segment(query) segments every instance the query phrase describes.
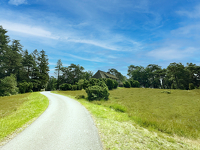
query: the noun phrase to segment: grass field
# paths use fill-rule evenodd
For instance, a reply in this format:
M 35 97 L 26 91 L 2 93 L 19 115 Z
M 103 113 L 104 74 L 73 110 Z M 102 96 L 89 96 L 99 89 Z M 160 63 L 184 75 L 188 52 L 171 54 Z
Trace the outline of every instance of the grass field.
M 108 100 L 110 101 L 94 102 L 89 102 L 84 99 L 78 99 L 78 101 L 84 105 L 88 109 L 92 115 L 99 130 L 100 135 L 105 149 L 200 149 L 199 145 L 200 141 L 198 140 L 190 139 L 182 137 L 170 136 L 164 133 L 160 132 L 155 132 L 151 130 L 150 131 L 144 128 L 139 126 L 133 119 L 134 118 L 129 117 L 128 108 L 125 113 L 120 112 L 121 108 L 124 109 L 124 107 L 119 107 L 123 105 L 119 103 L 113 99 Z M 55 91 L 54 93 L 71 96 L 70 97 L 74 98 L 78 95 L 86 95 L 85 91 Z M 110 91 L 111 93 L 116 91 L 119 95 L 121 90 L 127 90 L 125 89 Z M 134 89 L 126 89 L 129 90 L 136 90 Z M 111 94 L 112 99 L 113 94 Z
M 48 106 L 49 101 L 48 100 L 45 96 L 39 93 L 29 93 L 25 94 L 21 94 L 5 97 L 0 97 L 0 142 L 1 142 L 7 138 L 5 137 L 9 138 L 9 136 L 16 132 L 21 132 L 19 131 L 23 130 L 24 125 L 30 124 L 32 122 L 40 115 L 41 115 Z
M 126 111 L 126 112 L 135 122 L 144 127 L 148 127 L 150 129 L 154 129 L 170 134 L 175 134 L 179 136 L 196 139 L 200 138 L 200 90 L 189 90 L 191 91 L 183 90 L 167 90 L 172 93 L 170 94 L 167 93 L 166 90 L 160 89 L 131 88 L 130 88 L 123 88 L 110 91 L 110 99 L 107 101 L 93 101 L 92 103 L 106 106 L 118 110 Z M 76 95 L 80 94 L 87 96 L 84 91 L 72 92 L 74 91 L 66 91 L 70 95 Z

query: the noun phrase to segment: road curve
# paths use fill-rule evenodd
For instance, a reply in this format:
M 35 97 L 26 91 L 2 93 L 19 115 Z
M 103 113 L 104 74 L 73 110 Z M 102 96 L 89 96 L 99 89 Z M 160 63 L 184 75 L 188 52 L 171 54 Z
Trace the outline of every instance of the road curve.
M 0 150 L 103 150 L 102 145 L 98 133 L 98 131 L 94 123 L 92 118 L 87 110 L 78 102 L 65 96 L 60 95 L 47 92 L 40 92 L 44 95 L 49 98 L 49 106 L 43 114 L 35 121 L 28 127 L 9 142 L 0 148 Z

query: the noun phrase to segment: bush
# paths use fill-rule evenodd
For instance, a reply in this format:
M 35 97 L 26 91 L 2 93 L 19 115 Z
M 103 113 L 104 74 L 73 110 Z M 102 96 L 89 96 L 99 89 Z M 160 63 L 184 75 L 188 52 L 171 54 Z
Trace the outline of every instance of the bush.
M 118 86 L 119 85 L 117 81 L 115 79 L 114 82 L 114 88 L 115 90 Z
M 111 79 L 107 79 L 106 81 L 106 85 L 107 85 L 109 90 L 112 90 L 114 87 L 114 81 Z
M 17 94 L 18 92 L 16 77 L 13 75 L 9 75 L 11 76 L 8 76 L 0 80 L 0 96 L 8 96 Z
M 61 85 L 60 88 L 62 90 L 71 90 L 72 89 L 72 85 L 70 84 L 65 83 Z
M 86 97 L 83 95 L 78 95 L 74 98 L 79 99 L 84 99 Z
M 126 88 L 130 88 L 131 86 L 130 82 L 126 81 L 124 83 L 124 87 Z
M 77 90 L 82 90 L 83 87 L 81 86 L 83 85 L 77 84 Z
M 72 90 L 77 90 L 77 85 L 72 85 L 71 91 Z
M 96 85 L 95 86 L 91 86 L 86 89 L 86 92 L 88 96 L 88 100 L 102 100 L 100 99 L 108 100 L 108 98 L 109 94 L 108 89 L 104 84 L 104 86 L 100 86 Z
M 193 90 L 195 88 L 193 83 L 189 83 L 189 90 Z
M 130 80 L 131 87 L 140 87 L 140 83 L 138 81 L 134 80 Z

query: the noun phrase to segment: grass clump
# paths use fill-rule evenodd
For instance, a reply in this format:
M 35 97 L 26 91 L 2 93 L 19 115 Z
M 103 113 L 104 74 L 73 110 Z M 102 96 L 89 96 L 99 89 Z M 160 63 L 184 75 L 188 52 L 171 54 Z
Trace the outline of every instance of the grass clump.
M 113 104 L 109 106 L 111 108 L 115 110 L 116 111 L 122 112 L 126 112 L 126 107 L 118 104 Z
M 171 94 L 171 91 L 163 91 L 160 93 L 164 93 Z
M 1 97 L 0 100 L 0 142 L 13 133 L 17 130 L 21 128 L 26 124 L 29 123 L 29 124 L 40 115 L 45 111 L 48 106 L 49 102 L 47 98 L 43 95 L 39 93 L 25 93 L 27 94 L 22 94 L 6 97 Z

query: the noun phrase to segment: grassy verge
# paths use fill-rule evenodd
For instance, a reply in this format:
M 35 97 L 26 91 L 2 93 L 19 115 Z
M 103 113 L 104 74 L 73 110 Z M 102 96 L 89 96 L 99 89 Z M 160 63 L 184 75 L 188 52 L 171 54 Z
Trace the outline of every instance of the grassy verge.
M 118 108 L 123 105 L 118 104 L 118 105 L 111 107 L 108 107 L 108 104 L 102 105 L 102 104 L 107 102 L 89 102 L 83 99 L 77 99 L 82 104 L 89 110 L 92 115 L 99 130 L 100 135 L 105 149 L 132 149 L 200 149 L 198 140 L 193 140 L 185 138 L 175 137 L 170 136 L 166 134 L 159 132 L 150 131 L 144 128 L 139 126 L 129 115 L 127 110 L 121 109 L 125 111 L 125 114 L 118 110 Z M 85 95 L 84 91 L 55 91 L 54 93 L 65 95 L 75 99 L 76 96 L 81 95 Z M 118 107 L 115 110 L 114 107 Z
M 26 125 L 31 123 L 39 116 L 44 112 L 48 106 L 49 102 L 47 98 L 43 95 L 39 93 L 28 93 L 26 94 L 22 94 L 6 97 L 1 97 L 0 100 L 0 142 L 4 141 L 9 139 L 9 138 L 13 133 L 20 132 L 25 126 Z

